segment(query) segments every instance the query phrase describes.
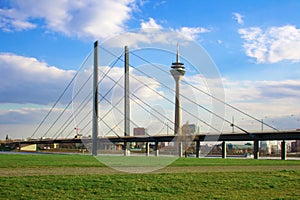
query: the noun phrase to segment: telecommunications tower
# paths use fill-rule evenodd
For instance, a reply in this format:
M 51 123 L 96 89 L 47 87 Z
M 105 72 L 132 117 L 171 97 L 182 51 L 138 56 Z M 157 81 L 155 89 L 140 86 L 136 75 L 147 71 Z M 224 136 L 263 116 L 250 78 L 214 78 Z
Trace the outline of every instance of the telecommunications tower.
M 170 72 L 172 75 L 175 81 L 176 86 L 175 105 L 175 116 L 174 131 L 174 135 L 178 135 L 180 136 L 182 135 L 181 124 L 181 111 L 180 92 L 180 81 L 185 74 L 184 64 L 180 62 L 179 49 L 179 47 L 177 43 L 176 62 L 172 63 L 171 69 Z

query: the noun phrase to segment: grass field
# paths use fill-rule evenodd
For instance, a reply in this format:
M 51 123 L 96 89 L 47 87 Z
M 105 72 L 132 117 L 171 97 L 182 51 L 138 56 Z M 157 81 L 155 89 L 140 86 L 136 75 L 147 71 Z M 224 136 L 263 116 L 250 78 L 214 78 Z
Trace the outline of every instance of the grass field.
M 0 199 L 300 199 L 300 161 L 264 160 L 240 159 L 213 159 L 181 158 L 177 160 L 169 166 L 153 173 L 141 174 L 130 174 L 119 172 L 107 167 L 91 156 L 73 155 L 12 155 L 0 154 Z

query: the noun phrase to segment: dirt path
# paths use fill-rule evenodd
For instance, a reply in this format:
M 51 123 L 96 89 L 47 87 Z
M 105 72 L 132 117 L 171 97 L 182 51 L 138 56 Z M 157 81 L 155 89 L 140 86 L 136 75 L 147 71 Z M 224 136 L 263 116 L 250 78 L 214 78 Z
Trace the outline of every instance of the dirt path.
M 96 174 L 100 175 L 115 174 L 124 174 L 124 172 L 118 171 L 114 169 L 106 167 L 45 167 L 43 168 L 0 168 L 0 177 L 19 176 L 30 176 L 53 175 L 91 175 Z M 216 172 L 238 172 L 267 171 L 290 170 L 300 170 L 300 166 L 194 166 L 190 167 L 167 167 L 150 173 L 195 173 Z

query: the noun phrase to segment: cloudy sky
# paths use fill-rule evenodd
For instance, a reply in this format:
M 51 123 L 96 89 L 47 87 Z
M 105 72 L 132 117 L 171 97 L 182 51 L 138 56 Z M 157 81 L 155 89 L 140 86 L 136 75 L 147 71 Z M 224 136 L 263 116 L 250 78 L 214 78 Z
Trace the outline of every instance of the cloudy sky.
M 222 81 L 227 102 L 281 129 L 293 128 L 300 128 L 300 27 L 300 2 L 296 0 L 252 1 L 197 1 L 193 0 L 187 1 L 172 0 L 162 1 L 132 0 L 50 0 L 1 0 L 0 7 L 0 139 L 4 139 L 7 134 L 11 137 L 29 137 L 59 96 L 91 51 L 95 40 L 103 42 L 117 35 L 131 30 L 152 28 L 170 30 L 182 34 L 189 40 L 195 41 L 205 49 L 217 67 Z M 235 121 L 245 119 L 241 116 L 235 116 Z

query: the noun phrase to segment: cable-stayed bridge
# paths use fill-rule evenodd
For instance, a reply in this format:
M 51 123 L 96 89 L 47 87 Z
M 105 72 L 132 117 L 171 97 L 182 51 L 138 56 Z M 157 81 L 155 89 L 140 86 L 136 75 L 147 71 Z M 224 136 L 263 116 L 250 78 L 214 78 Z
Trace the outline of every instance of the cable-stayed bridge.
M 185 79 L 181 79 L 181 92 L 177 93 L 170 71 L 170 65 L 156 64 L 161 58 L 155 58 L 153 63 L 151 52 L 149 56 L 139 50 L 130 51 L 126 46 L 123 51 L 112 51 L 95 43 L 95 48 L 88 57 L 45 116 L 27 141 L 19 141 L 20 144 L 77 143 L 83 143 L 90 148 L 93 155 L 97 155 L 99 148 L 108 143 L 116 144 L 123 143 L 124 152 L 128 152 L 130 143 L 146 143 L 146 150 L 149 154 L 149 143 L 154 143 L 154 150 L 158 156 L 159 146 L 162 143 L 176 143 L 177 155 L 182 156 L 183 150 L 193 142 L 196 149 L 196 155 L 199 156 L 200 142 L 209 142 L 222 141 L 223 157 L 226 157 L 226 141 L 254 141 L 254 157 L 258 159 L 259 141 L 282 140 L 282 158 L 285 159 L 286 151 L 286 140 L 300 140 L 300 132 L 295 129 L 289 131 L 277 129 L 274 125 L 269 124 L 226 102 L 221 96 L 215 96 L 223 88 L 205 88 L 205 78 L 201 79 L 197 74 L 192 74 L 190 68 L 186 69 Z M 183 131 L 179 134 L 177 129 L 182 127 L 181 118 L 189 126 L 189 121 L 195 124 L 196 130 L 187 134 Z M 133 135 L 131 129 L 135 127 L 144 127 L 148 130 L 141 136 Z M 176 55 L 170 52 L 163 52 L 166 57 Z M 178 114 L 176 109 L 180 110 L 180 121 L 176 121 Z M 175 63 L 179 63 L 179 53 L 177 50 L 177 59 Z M 239 121 L 231 116 L 241 116 Z M 225 109 L 230 111 L 230 115 L 225 113 Z M 183 61 L 189 63 L 189 61 L 183 59 Z M 177 143 L 182 145 L 177 147 Z

